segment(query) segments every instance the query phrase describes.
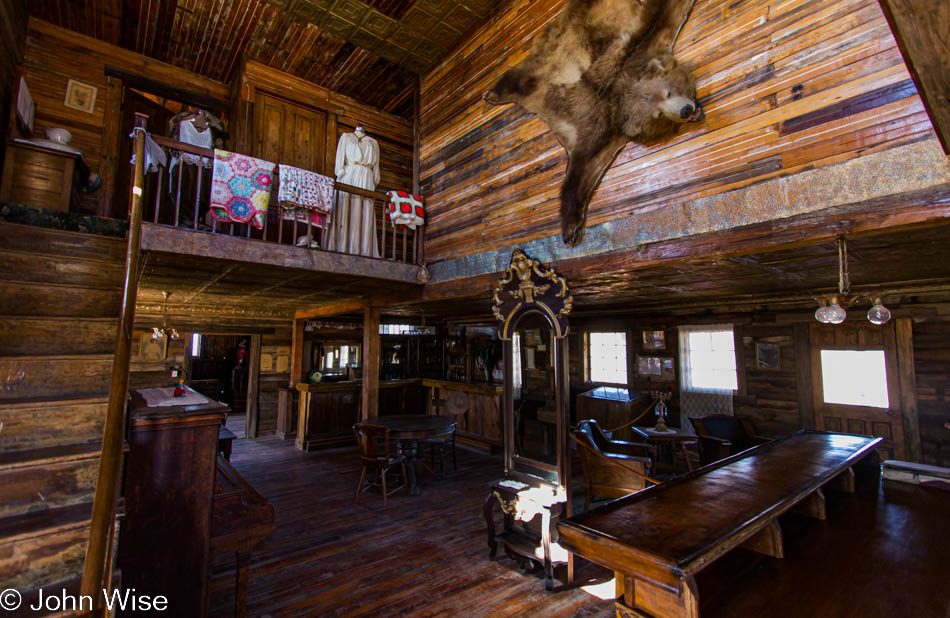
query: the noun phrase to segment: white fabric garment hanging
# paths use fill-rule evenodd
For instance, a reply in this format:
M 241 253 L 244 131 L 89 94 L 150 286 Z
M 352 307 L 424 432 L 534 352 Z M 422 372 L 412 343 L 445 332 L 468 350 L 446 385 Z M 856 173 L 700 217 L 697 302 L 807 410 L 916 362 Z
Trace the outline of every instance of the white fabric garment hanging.
M 203 131 L 199 131 L 193 124 L 193 119 L 186 119 L 179 123 L 179 137 L 178 141 L 202 148 L 213 149 L 213 136 L 210 127 Z M 190 153 L 180 152 L 180 158 L 186 163 L 211 169 L 212 165 L 212 160 L 207 157 L 203 157 Z M 179 161 L 179 154 L 175 154 L 172 158 L 169 170 L 169 192 L 173 190 L 172 172 Z
M 372 199 L 353 194 L 338 192 L 332 223 L 329 246 L 331 250 L 372 257 L 380 257 L 376 234 L 375 210 Z M 379 149 L 377 141 L 365 134 L 361 137 L 354 133 L 346 133 L 341 136 L 337 147 L 335 173 L 338 182 L 369 190 L 375 190 L 380 179 L 379 160 Z

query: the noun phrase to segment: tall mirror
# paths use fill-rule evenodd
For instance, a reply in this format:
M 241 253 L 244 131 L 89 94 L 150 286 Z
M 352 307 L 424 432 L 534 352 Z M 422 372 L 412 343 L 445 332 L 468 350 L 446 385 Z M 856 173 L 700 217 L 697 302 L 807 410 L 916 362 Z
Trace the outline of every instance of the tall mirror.
M 526 476 L 552 485 L 565 486 L 567 482 L 569 455 L 567 444 L 568 419 L 567 318 L 572 302 L 565 280 L 516 249 L 509 268 L 494 290 L 495 314 L 500 323 L 499 336 L 504 343 L 505 389 L 504 399 L 505 473 L 511 476 Z

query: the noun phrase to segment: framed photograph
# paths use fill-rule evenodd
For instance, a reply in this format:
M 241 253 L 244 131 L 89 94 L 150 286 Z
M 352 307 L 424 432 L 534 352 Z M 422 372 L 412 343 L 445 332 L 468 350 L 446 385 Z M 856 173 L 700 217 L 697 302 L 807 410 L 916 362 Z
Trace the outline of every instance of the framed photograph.
M 644 349 L 649 350 L 665 350 L 665 335 L 663 330 L 652 330 L 650 331 L 642 331 L 643 345 Z
M 88 113 L 92 113 L 94 109 L 98 89 L 93 86 L 69 79 L 64 104 L 67 107 Z
M 756 367 L 762 369 L 780 369 L 780 353 L 778 344 L 770 343 L 756 343 Z
M 144 361 L 162 361 L 166 359 L 167 343 L 167 337 L 163 336 L 157 339 L 152 337 L 152 332 L 148 331 L 140 336 L 139 360 Z
M 663 378 L 671 380 L 675 379 L 674 359 L 670 358 L 663 358 L 662 363 L 661 374 Z
M 653 376 L 658 376 L 662 375 L 662 359 L 658 357 L 641 356 L 637 356 L 638 375 Z

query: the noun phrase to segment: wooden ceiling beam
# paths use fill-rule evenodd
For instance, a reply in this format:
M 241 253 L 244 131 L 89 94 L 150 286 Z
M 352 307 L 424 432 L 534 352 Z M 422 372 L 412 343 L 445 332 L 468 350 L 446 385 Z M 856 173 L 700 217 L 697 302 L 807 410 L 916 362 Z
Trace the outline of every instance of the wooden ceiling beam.
M 318 305 L 310 308 L 297 310 L 294 316 L 294 320 L 322 318 L 335 316 L 362 311 L 370 306 L 370 302 L 366 298 L 357 298 L 345 299 L 340 301 Z
M 950 154 L 950 39 L 946 36 L 950 29 L 950 4 L 942 0 L 878 0 L 897 42 L 902 55 L 923 101 L 924 105 L 939 138 L 945 154 Z
M 832 241 L 839 236 L 862 237 L 944 225 L 950 222 L 950 185 L 945 185 L 936 190 L 932 188 L 878 198 L 861 203 L 829 208 L 793 217 L 710 233 L 679 238 L 596 255 L 556 261 L 550 265 L 569 281 L 587 277 L 607 277 L 613 274 L 679 264 L 687 264 L 804 247 Z M 480 296 L 491 291 L 500 273 L 485 273 L 473 277 L 461 278 L 427 285 L 418 297 L 392 303 L 413 304 Z

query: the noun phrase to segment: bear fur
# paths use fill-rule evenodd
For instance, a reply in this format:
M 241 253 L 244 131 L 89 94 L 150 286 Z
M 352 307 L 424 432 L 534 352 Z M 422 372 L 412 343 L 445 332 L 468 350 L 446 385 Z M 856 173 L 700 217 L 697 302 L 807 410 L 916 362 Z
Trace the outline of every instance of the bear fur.
M 673 44 L 692 7 L 694 0 L 568 0 L 558 17 L 538 39 L 523 62 L 505 72 L 483 98 L 493 105 L 516 103 L 545 121 L 568 153 L 567 173 L 561 188 L 562 239 L 573 246 L 581 240 L 588 204 L 598 183 L 620 150 L 630 141 L 653 143 L 672 136 L 683 122 L 697 122 L 703 118 L 702 106 L 695 100 L 695 83 L 690 73 L 677 63 L 671 53 Z

